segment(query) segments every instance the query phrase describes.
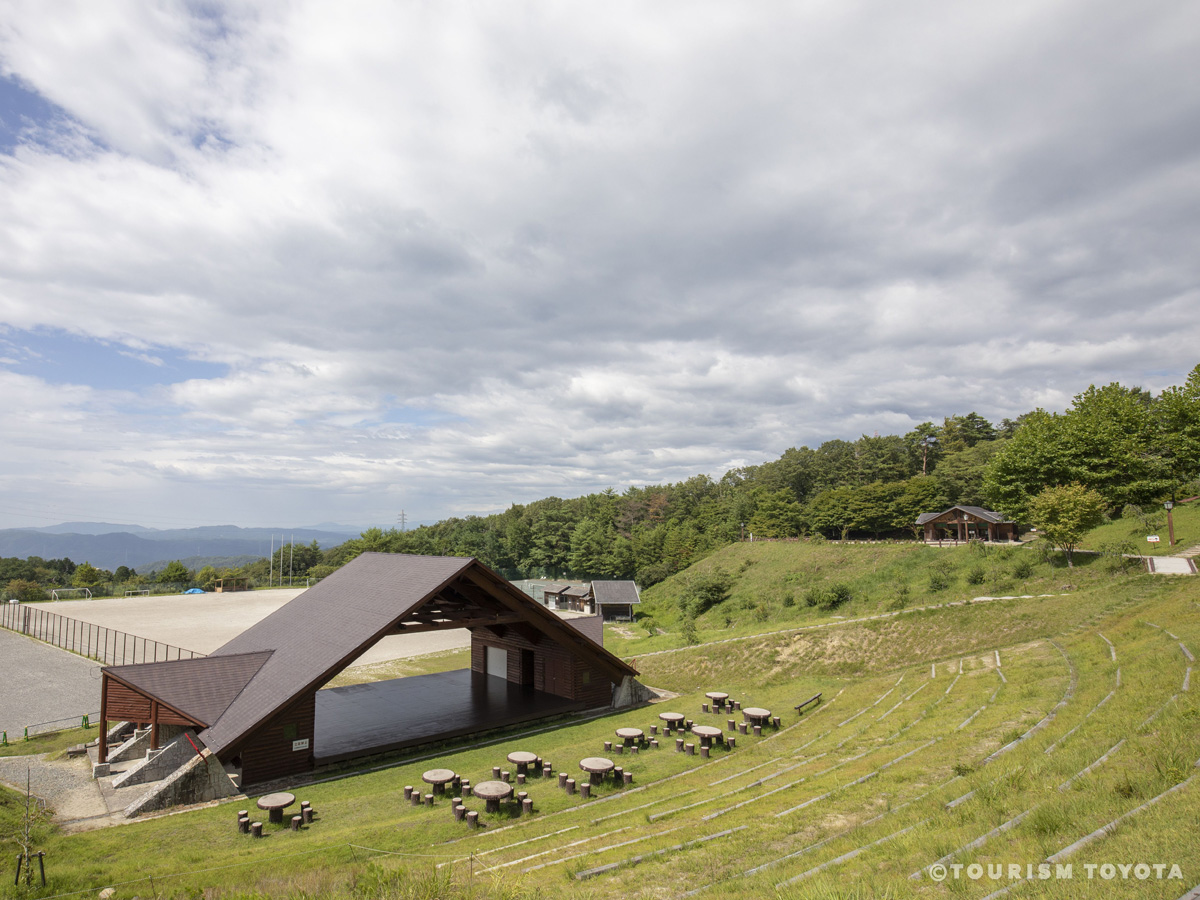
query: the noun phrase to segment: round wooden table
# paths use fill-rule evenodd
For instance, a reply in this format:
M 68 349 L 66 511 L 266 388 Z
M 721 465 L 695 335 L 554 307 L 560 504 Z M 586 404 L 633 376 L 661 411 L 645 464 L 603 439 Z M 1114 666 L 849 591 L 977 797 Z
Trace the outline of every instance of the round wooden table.
M 714 705 L 719 709 L 723 708 L 728 698 L 728 693 L 717 691 L 711 691 L 706 693 L 706 697 L 713 701 Z
M 513 794 L 513 788 L 509 783 L 498 781 L 484 781 L 473 786 L 473 795 L 485 799 L 487 812 L 499 812 L 500 802 Z
M 638 728 L 626 727 L 616 729 L 616 735 L 622 739 L 625 746 L 631 746 L 636 742 L 640 742 L 644 735 L 643 730 Z
M 516 770 L 518 774 L 528 774 L 528 767 L 536 762 L 537 758 L 536 754 L 525 751 L 515 751 L 507 754 L 507 760 L 516 766 Z
M 423 772 L 422 781 L 432 785 L 434 794 L 442 794 L 445 790 L 445 785 L 453 781 L 456 777 L 456 773 L 448 769 L 434 769 Z
M 766 709 L 754 707 L 749 707 L 742 710 L 745 721 L 762 726 L 769 722 L 771 717 L 771 712 Z
M 602 783 L 603 777 L 615 768 L 613 761 L 606 758 L 594 757 L 589 757 L 580 761 L 579 766 L 581 770 L 589 773 L 589 780 L 594 785 L 598 785 Z
M 668 728 L 681 729 L 686 718 L 684 714 L 673 712 L 665 712 L 659 714 L 658 718 L 666 723 Z
M 711 744 L 714 739 L 720 739 L 723 735 L 723 731 L 719 728 L 713 726 L 703 725 L 693 725 L 692 734 L 700 737 L 701 747 L 711 747 Z
M 269 815 L 269 822 L 277 824 L 283 824 L 283 810 L 295 802 L 295 797 L 292 793 L 284 792 L 278 792 L 266 795 L 258 799 L 256 806 L 260 809 L 268 811 Z

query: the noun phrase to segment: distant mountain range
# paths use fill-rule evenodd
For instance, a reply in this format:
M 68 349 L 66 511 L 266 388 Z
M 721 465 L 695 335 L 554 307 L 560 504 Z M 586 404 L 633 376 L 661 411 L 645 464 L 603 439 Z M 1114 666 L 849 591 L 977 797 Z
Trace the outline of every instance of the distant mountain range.
M 238 557 L 264 558 L 270 555 L 273 536 L 275 548 L 281 541 L 308 544 L 315 540 L 323 550 L 338 545 L 360 533 L 360 529 L 329 524 L 324 527 L 286 529 L 244 528 L 231 525 L 162 530 L 135 525 L 75 522 L 37 528 L 0 529 L 0 556 L 24 558 L 35 555 L 48 560 L 67 557 L 77 563 L 86 561 L 97 567 L 111 570 L 122 565 L 135 569 L 158 561 L 196 557 L 219 559 Z

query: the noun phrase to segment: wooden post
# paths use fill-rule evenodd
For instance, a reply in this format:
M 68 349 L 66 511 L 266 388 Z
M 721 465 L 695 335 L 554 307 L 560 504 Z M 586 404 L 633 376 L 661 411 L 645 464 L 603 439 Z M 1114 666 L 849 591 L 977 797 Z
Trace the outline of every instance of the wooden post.
M 106 716 L 108 680 L 108 675 L 102 672 L 102 685 L 101 700 L 99 741 L 98 750 L 98 763 L 107 763 L 107 723 Z
M 159 749 L 158 734 L 158 700 L 152 700 L 151 705 L 151 750 L 155 750 Z

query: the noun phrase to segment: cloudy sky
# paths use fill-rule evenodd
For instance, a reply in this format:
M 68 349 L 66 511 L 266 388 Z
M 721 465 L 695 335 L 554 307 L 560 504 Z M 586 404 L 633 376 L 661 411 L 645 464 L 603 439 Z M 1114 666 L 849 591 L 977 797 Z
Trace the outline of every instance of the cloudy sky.
M 82 519 L 166 526 L 396 523 L 499 510 L 514 502 L 667 481 L 777 457 L 785 448 L 868 433 L 902 433 L 921 421 L 975 410 L 995 421 L 1038 407 L 1061 409 L 1086 385 L 1117 380 L 1155 390 L 1181 382 L 1200 359 L 1200 8 L 1189 2 L 1086 0 L 989 3 L 723 2 L 288 3 L 3 0 L 0 46 L 0 528 Z

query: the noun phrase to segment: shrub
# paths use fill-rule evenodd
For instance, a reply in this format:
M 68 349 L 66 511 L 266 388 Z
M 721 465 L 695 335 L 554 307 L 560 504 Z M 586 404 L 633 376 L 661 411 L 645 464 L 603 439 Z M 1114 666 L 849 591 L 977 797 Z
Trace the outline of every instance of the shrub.
M 1027 559 L 1020 559 L 1014 566 L 1012 572 L 1013 576 L 1018 579 L 1023 580 L 1030 578 L 1033 574 L 1034 568 L 1033 564 Z
M 982 566 L 977 564 L 970 569 L 966 575 L 966 582 L 971 585 L 981 585 L 985 581 L 986 573 Z
M 790 608 L 795 606 L 795 597 L 792 591 L 785 591 L 782 596 L 781 602 L 783 607 Z
M 36 602 L 48 599 L 48 594 L 34 581 L 23 579 L 13 579 L 7 584 L 6 589 L 9 596 L 23 602 Z
M 770 616 L 770 612 L 768 607 L 765 603 L 761 602 L 757 604 L 754 610 L 754 616 L 756 621 L 761 622 L 765 622 L 769 620 Z
M 318 581 L 327 577 L 337 570 L 338 567 L 330 565 L 319 564 L 309 567 L 307 574 L 307 578 L 313 581 Z
M 950 583 L 948 575 L 942 570 L 936 569 L 930 573 L 929 580 L 929 590 L 936 593 L 947 589 Z
M 1143 569 L 1143 564 L 1135 546 L 1130 541 L 1104 543 L 1099 548 L 1099 552 L 1103 560 L 1105 571 L 1111 574 L 1126 574 Z
M 732 581 L 731 577 L 719 567 L 708 573 L 696 573 L 686 580 L 680 600 L 681 607 L 693 617 L 699 616 L 709 609 L 723 602 L 729 597 Z
M 834 584 L 830 589 L 830 594 L 832 598 L 831 608 L 837 607 L 849 602 L 852 598 L 852 592 L 849 586 L 844 583 L 839 583 Z
M 683 619 L 681 625 L 681 635 L 686 644 L 693 645 L 699 643 L 695 618 L 687 614 Z
M 852 597 L 852 592 L 849 586 L 843 583 L 836 583 L 827 589 L 816 587 L 811 588 L 805 594 L 805 603 L 810 606 L 826 610 L 832 610 L 848 602 Z
M 659 633 L 657 624 L 653 617 L 649 616 L 642 616 L 637 619 L 637 623 L 644 629 L 649 637 L 653 637 Z

